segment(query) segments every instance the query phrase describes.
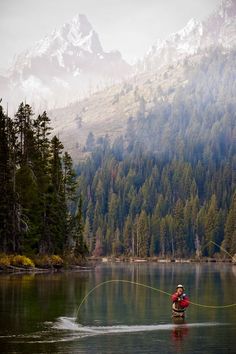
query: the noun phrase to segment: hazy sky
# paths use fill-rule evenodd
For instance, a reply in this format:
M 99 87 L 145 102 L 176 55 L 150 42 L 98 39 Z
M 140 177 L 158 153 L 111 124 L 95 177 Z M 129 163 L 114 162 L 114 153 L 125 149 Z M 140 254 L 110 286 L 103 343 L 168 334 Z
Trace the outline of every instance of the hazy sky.
M 89 20 L 99 35 L 102 44 L 105 50 L 118 49 L 120 50 L 124 58 L 130 62 L 135 58 L 142 56 L 157 38 L 164 38 L 170 33 L 181 29 L 189 19 L 193 17 L 200 20 L 206 17 L 220 2 L 220 0 L 0 0 L 0 39 L 1 47 L 0 68 L 6 68 L 14 55 L 27 48 L 35 42 L 49 33 L 56 27 L 71 19 L 75 14 L 80 13 L 86 14 Z

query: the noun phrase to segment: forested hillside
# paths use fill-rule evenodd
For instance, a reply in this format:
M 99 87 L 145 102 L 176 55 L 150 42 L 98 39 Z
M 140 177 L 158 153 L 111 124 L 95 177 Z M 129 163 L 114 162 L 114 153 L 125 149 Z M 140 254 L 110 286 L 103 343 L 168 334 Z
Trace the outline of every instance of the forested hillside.
M 190 140 L 195 149 L 194 153 L 196 158 L 209 155 L 209 159 L 214 152 L 214 160 L 221 160 L 228 157 L 228 154 L 235 152 L 235 147 L 236 125 L 236 115 L 235 111 L 236 105 L 236 83 L 235 79 L 236 75 L 236 51 L 225 53 L 219 48 L 208 51 L 198 65 L 192 66 L 191 60 L 185 60 L 184 66 L 186 82 L 185 86 L 173 90 L 173 98 L 169 101 L 168 96 L 169 92 L 157 92 L 162 99 L 157 102 L 151 110 L 145 109 L 145 102 L 143 103 L 142 108 L 135 119 L 130 118 L 128 125 L 128 131 L 126 137 L 130 144 L 134 143 L 138 143 L 151 151 L 160 154 L 175 156 L 179 158 L 183 155 L 189 154 L 185 146 Z
M 90 251 L 97 255 L 113 254 L 117 255 L 124 254 L 144 257 L 149 255 L 178 256 L 200 255 L 203 249 L 203 254 L 212 256 L 215 252 L 219 252 L 219 249 L 208 242 L 213 241 L 221 244 L 224 240 L 224 247 L 231 253 L 236 252 L 236 234 L 235 229 L 236 207 L 235 180 L 235 155 L 230 157 L 225 161 L 216 162 L 212 159 L 207 160 L 197 159 L 194 154 L 190 160 L 161 159 L 150 153 L 145 153 L 141 151 L 122 156 L 122 145 L 110 148 L 106 142 L 106 147 L 102 146 L 98 151 L 94 152 L 92 158 L 78 167 L 80 192 L 84 195 L 85 237 L 89 245 Z M 196 148 L 190 145 L 185 147 L 188 152 Z
M 214 50 L 202 60 L 194 70 L 185 63 L 186 76 L 188 80 L 185 86 L 176 91 L 172 102 L 163 100 L 156 103 L 155 108 L 148 112 L 145 109 L 145 103 L 137 116 L 129 119 L 125 136 L 116 139 L 111 147 L 107 137 L 96 140 L 91 133 L 87 140 L 87 150 L 92 151 L 91 157 L 78 165 L 79 187 L 84 199 L 83 210 L 85 221 L 85 235 L 91 252 L 96 255 L 113 254 L 124 254 L 142 257 L 156 255 L 177 257 L 202 254 L 208 256 L 220 251 L 219 247 L 213 245 L 210 241 L 222 244 L 231 253 L 236 253 L 236 119 L 235 52 L 226 55 L 220 50 Z

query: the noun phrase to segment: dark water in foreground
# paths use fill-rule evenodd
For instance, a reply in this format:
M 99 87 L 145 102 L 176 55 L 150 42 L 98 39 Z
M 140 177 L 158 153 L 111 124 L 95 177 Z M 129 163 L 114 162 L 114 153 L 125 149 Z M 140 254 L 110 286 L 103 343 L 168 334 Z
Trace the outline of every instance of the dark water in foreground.
M 236 266 L 217 264 L 204 265 L 196 264 L 115 264 L 111 265 L 98 265 L 95 272 L 34 275 L 0 275 L 0 353 L 100 353 L 105 354 L 122 353 L 206 353 L 211 354 L 236 353 L 236 307 L 224 310 L 214 309 L 205 309 L 193 306 L 189 307 L 185 324 L 179 325 L 172 324 L 170 301 L 168 296 L 143 288 L 128 284 L 108 284 L 98 289 L 90 296 L 82 307 L 78 318 L 76 314 L 78 305 L 86 293 L 99 282 L 112 279 L 125 279 L 144 283 L 171 292 L 175 287 L 177 283 L 184 283 L 188 294 L 192 301 L 208 305 L 227 304 L 236 302 Z

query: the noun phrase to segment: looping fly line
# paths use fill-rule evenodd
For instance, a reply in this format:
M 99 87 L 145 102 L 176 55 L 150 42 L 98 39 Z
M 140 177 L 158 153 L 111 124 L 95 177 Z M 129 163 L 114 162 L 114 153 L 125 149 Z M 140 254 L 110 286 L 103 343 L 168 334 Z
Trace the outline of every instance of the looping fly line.
M 133 281 L 126 280 L 120 279 L 111 279 L 113 280 L 108 280 L 100 283 L 98 284 L 89 291 L 84 297 L 78 307 L 77 313 L 77 317 L 78 317 L 81 307 L 90 295 L 98 288 L 106 284 L 115 283 L 126 283 L 146 288 L 160 293 L 169 296 L 173 295 L 161 289 L 154 287 L 141 283 Z M 236 303 L 229 304 L 225 305 L 210 305 L 202 304 L 190 301 L 191 305 L 203 308 L 216 309 L 224 309 L 229 308 L 236 307 Z M 212 241 L 208 243 L 212 243 L 220 248 L 229 255 L 233 260 L 233 256 L 229 254 L 226 250 L 219 245 Z
M 171 294 L 165 291 L 155 287 L 150 286 L 145 284 L 127 280 L 117 279 L 112 279 L 114 280 L 109 280 L 102 282 L 98 284 L 88 292 L 82 300 L 78 308 L 77 313 L 77 317 L 79 313 L 81 308 L 81 307 L 85 301 L 86 301 L 90 294 L 91 294 L 98 288 L 106 284 L 113 283 L 126 283 L 131 284 L 153 290 L 154 291 L 161 293 L 165 295 L 171 296 Z M 236 303 L 224 305 L 208 305 L 197 303 L 190 301 L 190 304 L 199 307 L 215 309 L 223 309 L 227 308 L 236 307 Z

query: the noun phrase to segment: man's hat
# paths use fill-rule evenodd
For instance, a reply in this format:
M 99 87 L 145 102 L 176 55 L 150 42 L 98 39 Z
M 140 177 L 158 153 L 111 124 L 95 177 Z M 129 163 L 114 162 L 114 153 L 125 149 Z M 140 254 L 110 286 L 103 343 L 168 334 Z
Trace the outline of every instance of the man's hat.
M 178 284 L 180 285 L 177 285 L 176 289 L 181 288 L 184 290 L 185 290 L 183 286 L 184 285 Z

